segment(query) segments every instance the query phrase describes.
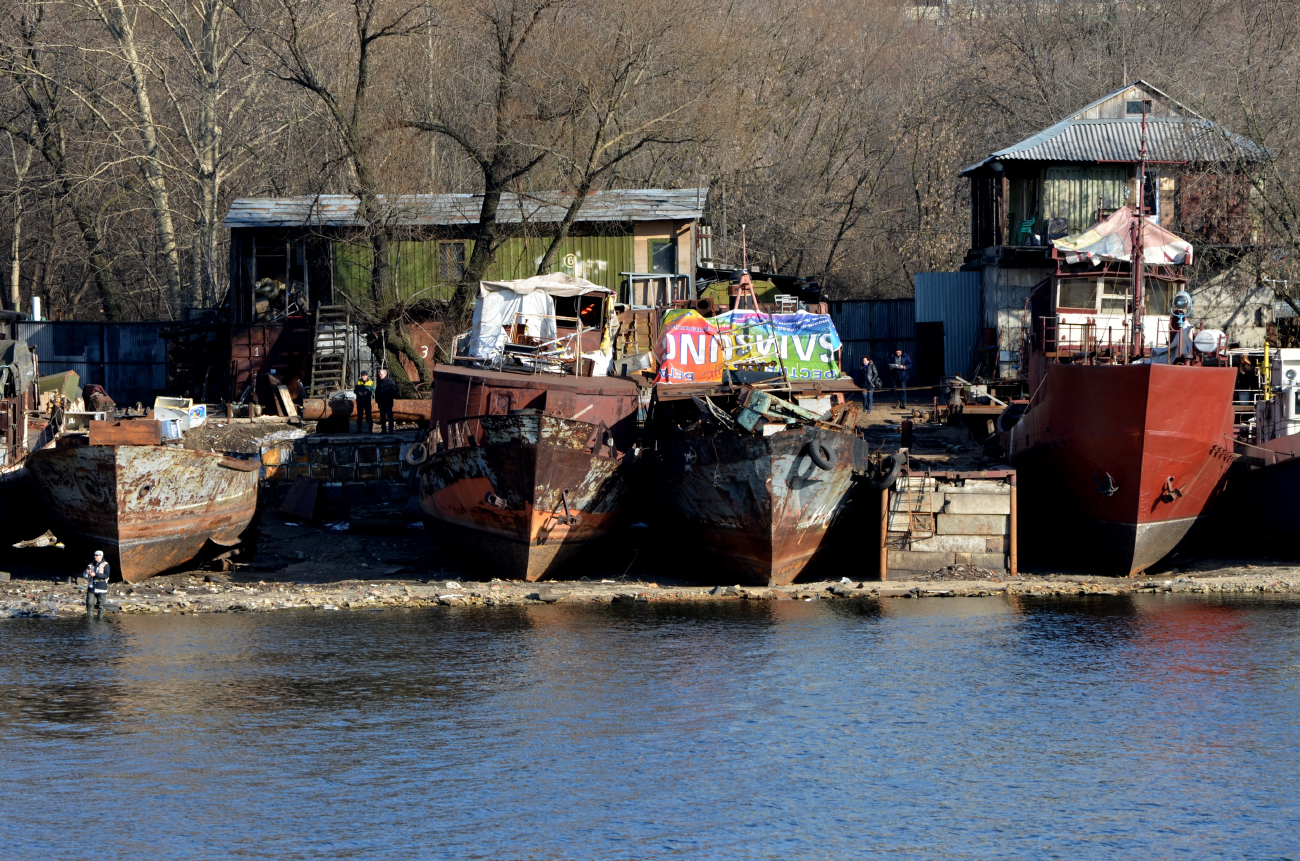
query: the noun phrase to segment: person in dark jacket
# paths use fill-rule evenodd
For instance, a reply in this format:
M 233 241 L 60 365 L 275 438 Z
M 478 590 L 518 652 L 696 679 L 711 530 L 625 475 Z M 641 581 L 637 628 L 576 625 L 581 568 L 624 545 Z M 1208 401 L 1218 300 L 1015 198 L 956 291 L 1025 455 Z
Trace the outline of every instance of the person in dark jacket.
M 362 372 L 354 390 L 356 398 L 356 410 L 357 432 L 362 433 L 362 422 L 365 422 L 365 432 L 373 432 L 372 401 L 375 389 L 375 383 L 370 378 L 368 372 Z
M 389 376 L 386 368 L 381 368 L 378 372 L 379 377 L 375 392 L 382 432 L 391 433 L 395 431 L 393 415 L 394 403 L 398 390 L 396 383 Z
M 863 356 L 859 384 L 863 391 L 863 403 L 868 412 L 873 411 L 874 399 L 874 391 L 881 386 L 882 382 L 874 363 L 868 356 Z
M 93 562 L 87 566 L 84 575 L 87 579 L 86 608 L 88 617 L 94 612 L 102 616 L 110 575 L 110 565 L 104 559 L 104 551 L 96 550 L 93 555 Z
M 892 374 L 893 382 L 896 391 L 898 407 L 905 408 L 907 404 L 906 399 L 907 386 L 913 364 L 910 356 L 900 348 L 895 350 L 889 366 Z

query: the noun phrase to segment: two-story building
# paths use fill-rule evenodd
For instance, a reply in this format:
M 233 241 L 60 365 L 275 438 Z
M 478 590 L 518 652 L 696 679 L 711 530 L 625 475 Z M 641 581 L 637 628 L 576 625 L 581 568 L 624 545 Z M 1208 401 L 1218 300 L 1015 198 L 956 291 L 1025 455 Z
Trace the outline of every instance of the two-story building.
M 1251 209 L 1251 186 L 1242 168 L 1267 156 L 1265 150 L 1211 122 L 1142 80 L 1102 97 L 1046 129 L 999 150 L 961 172 L 971 183 L 971 247 L 962 270 L 982 273 L 984 344 L 998 344 L 998 376 L 1015 376 L 1027 298 L 1032 288 L 1054 272 L 1050 241 L 1085 230 L 1123 206 L 1136 206 L 1140 194 L 1145 215 L 1194 244 L 1197 264 L 1190 273 L 1195 319 L 1227 332 L 1231 343 L 1250 346 L 1261 344 L 1273 307 L 1272 290 L 1238 264 L 1258 239 Z M 1136 188 L 1144 136 L 1146 169 L 1142 189 Z M 1095 302 L 1107 301 L 1099 289 Z

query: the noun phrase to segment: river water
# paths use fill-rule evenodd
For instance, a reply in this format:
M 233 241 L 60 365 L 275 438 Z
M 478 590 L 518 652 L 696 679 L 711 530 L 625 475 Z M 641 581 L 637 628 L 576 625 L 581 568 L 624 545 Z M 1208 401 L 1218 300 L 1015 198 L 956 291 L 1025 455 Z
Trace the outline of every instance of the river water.
M 110 618 L 102 622 L 17 619 L 0 622 L 3 740 L 0 857 L 25 859 L 430 858 L 480 859 L 1169 858 L 1300 858 L 1300 601 L 1143 598 L 892 600 L 882 602 L 741 602 L 695 606 L 655 604 Z

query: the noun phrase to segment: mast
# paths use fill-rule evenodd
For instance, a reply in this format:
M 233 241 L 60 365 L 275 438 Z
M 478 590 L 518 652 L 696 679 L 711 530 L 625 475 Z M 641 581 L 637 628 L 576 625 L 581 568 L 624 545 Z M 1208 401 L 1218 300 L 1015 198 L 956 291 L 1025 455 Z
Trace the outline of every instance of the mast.
M 1151 99 L 1142 99 L 1142 112 L 1139 158 L 1137 170 L 1136 193 L 1137 201 L 1133 232 L 1131 261 L 1133 306 L 1132 346 L 1131 357 L 1137 359 L 1142 358 L 1144 347 L 1143 315 L 1144 261 L 1143 230 L 1145 215 L 1145 174 L 1147 151 L 1147 123 L 1148 109 L 1151 104 Z

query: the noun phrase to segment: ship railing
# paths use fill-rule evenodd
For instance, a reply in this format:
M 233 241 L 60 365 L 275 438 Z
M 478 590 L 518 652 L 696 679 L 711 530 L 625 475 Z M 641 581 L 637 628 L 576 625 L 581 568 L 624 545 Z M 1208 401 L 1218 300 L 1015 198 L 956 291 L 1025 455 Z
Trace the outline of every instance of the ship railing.
M 1130 327 L 1127 322 L 1119 326 L 1099 325 L 1094 321 L 1069 322 L 1058 316 L 1045 316 L 1037 319 L 1032 335 L 1032 346 L 1046 357 L 1054 360 L 1080 364 L 1116 364 L 1130 362 Z M 1154 353 L 1169 349 L 1171 332 L 1164 327 L 1156 330 L 1150 340 L 1144 339 L 1141 357 L 1149 357 Z

